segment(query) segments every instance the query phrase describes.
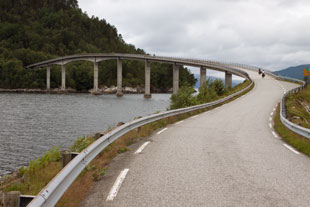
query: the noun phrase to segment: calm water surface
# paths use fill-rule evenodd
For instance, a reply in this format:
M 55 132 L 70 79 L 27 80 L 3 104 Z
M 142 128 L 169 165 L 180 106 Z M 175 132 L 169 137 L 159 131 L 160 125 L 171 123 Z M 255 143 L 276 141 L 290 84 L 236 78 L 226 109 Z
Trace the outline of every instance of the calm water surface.
M 157 111 L 165 111 L 169 106 L 169 102 L 170 94 L 152 94 L 152 99 L 144 99 L 142 94 L 128 95 L 118 98 L 114 95 L 109 95 L 95 96 L 88 94 L 58 95 L 46 94 L 5 94 L 0 94 L 0 175 L 8 173 L 16 169 L 22 165 L 26 165 L 31 160 L 42 155 L 45 152 L 54 146 L 60 146 L 63 148 L 70 147 L 77 138 L 82 136 L 91 134 L 99 131 L 103 131 L 109 127 L 113 127 L 119 122 L 126 122 L 131 120 L 135 117 L 151 114 Z

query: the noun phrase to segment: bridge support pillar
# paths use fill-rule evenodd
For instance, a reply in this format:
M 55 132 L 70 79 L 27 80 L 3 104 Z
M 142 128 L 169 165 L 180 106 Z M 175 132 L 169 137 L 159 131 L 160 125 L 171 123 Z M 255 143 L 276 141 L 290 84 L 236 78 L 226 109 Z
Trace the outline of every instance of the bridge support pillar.
M 50 90 L 50 67 L 48 64 L 47 68 L 46 81 L 46 89 L 49 90 Z
M 122 87 L 122 61 L 119 57 L 117 60 L 117 94 L 115 94 L 119 97 L 123 96 Z
M 179 66 L 174 63 L 173 66 L 173 94 L 176 94 L 178 92 L 179 86 Z
M 175 62 L 173 65 L 173 94 L 176 94 L 178 92 L 179 88 L 179 67 Z
M 228 72 L 225 72 L 225 88 L 227 89 L 232 87 L 232 74 Z
M 145 89 L 144 98 L 151 98 L 152 96 L 150 92 L 150 74 L 151 72 L 150 63 L 147 59 L 145 62 Z
M 94 62 L 94 80 L 93 91 L 95 94 L 98 90 L 98 62 Z
M 61 84 L 62 82 L 61 89 L 61 90 L 65 90 L 66 88 L 66 70 L 65 65 L 61 65 L 62 73 L 62 80 Z
M 206 68 L 202 66 L 201 65 L 200 72 L 200 87 L 202 87 L 202 86 L 206 81 Z

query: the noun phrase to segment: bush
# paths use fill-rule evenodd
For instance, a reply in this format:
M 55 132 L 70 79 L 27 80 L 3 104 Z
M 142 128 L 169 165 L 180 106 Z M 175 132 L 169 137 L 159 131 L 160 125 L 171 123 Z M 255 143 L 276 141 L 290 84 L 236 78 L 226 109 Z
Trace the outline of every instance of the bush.
M 171 99 L 171 102 L 170 109 L 174 109 L 187 107 L 192 106 L 197 104 L 197 99 L 192 94 L 196 91 L 190 86 L 183 86 L 178 90 L 177 94 L 173 94 L 170 99 Z
M 35 173 L 37 171 L 35 170 L 41 169 L 45 167 L 50 163 L 59 161 L 61 156 L 60 154 L 59 147 L 53 147 L 52 149 L 47 152 L 40 158 L 30 161 L 29 166 L 27 167 L 22 166 L 18 171 L 18 176 L 21 177 L 25 174 L 30 176 L 30 175 Z
M 210 83 L 210 80 L 207 80 L 199 89 L 199 94 L 197 95 L 197 99 L 200 104 L 201 104 L 205 103 L 210 102 L 217 99 L 218 97 L 217 93 L 215 91 L 214 87 L 212 83 Z
M 85 136 L 83 137 L 77 139 L 77 140 L 71 148 L 71 151 L 76 152 L 80 152 L 87 148 L 87 147 L 95 141 L 93 137 L 89 138 Z
M 224 95 L 226 91 L 223 81 L 220 79 L 215 79 L 217 80 L 213 81 L 211 85 L 212 85 L 212 87 L 218 96 L 220 96 Z

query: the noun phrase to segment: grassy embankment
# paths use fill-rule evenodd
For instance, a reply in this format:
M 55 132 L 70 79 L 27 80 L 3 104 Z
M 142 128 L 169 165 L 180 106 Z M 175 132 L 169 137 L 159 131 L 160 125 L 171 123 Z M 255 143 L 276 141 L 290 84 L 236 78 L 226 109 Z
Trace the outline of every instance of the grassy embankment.
M 306 128 L 310 128 L 310 85 L 308 85 L 305 89 L 297 93 L 288 95 L 286 99 L 286 106 L 288 114 L 288 119 L 294 123 Z
M 308 85 L 306 89 L 296 94 L 289 95 L 286 101 L 286 105 L 288 113 L 288 119 L 291 121 L 304 127 L 310 128 L 310 114 L 306 110 L 306 109 L 302 103 L 308 104 L 309 107 L 310 101 L 310 86 Z M 276 131 L 283 139 L 286 142 L 295 148 L 299 151 L 307 155 L 310 155 L 310 140 L 290 130 L 284 125 L 282 123 L 280 119 L 280 106 L 277 107 L 277 112 L 274 119 L 274 127 Z
M 66 192 L 56 206 L 74 207 L 77 206 L 86 196 L 96 181 L 100 180 L 108 169 L 108 165 L 111 160 L 119 154 L 128 151 L 128 146 L 140 140 L 146 139 L 152 132 L 169 124 L 171 124 L 194 115 L 210 110 L 229 102 L 243 95 L 252 89 L 254 85 L 251 88 L 238 96 L 221 104 L 208 108 L 199 110 L 185 114 L 171 117 L 151 123 L 129 132 L 110 145 L 97 156 L 82 172 Z M 28 195 L 36 195 L 61 169 L 60 153 L 58 149 L 54 148 L 41 158 L 31 162 L 28 167 L 23 167 L 13 176 L 8 176 L 5 182 L 0 185 L 0 191 L 19 191 L 23 194 Z M 78 138 L 70 150 L 74 152 L 80 152 L 95 141 L 93 137 Z M 250 84 L 248 80 L 243 83 L 238 85 L 224 95 L 229 95 L 246 87 Z

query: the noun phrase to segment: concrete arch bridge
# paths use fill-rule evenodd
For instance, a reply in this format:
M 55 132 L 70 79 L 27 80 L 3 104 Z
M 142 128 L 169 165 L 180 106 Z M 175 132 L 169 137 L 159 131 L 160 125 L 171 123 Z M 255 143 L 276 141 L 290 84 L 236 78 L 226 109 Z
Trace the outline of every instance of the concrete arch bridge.
M 232 74 L 248 79 L 248 74 L 240 70 L 230 67 L 231 65 L 214 61 L 210 61 L 193 59 L 180 58 L 172 57 L 152 56 L 148 55 L 128 54 L 124 54 L 112 53 L 107 54 L 103 53 L 104 54 L 86 54 L 67 56 L 53 59 L 33 64 L 25 67 L 29 69 L 33 69 L 43 67 L 47 67 L 46 83 L 46 87 L 48 91 L 50 88 L 50 71 L 51 65 L 60 65 L 62 73 L 61 78 L 61 90 L 66 90 L 66 64 L 76 61 L 88 61 L 94 63 L 94 71 L 93 92 L 96 93 L 98 92 L 98 63 L 102 61 L 114 59 L 118 60 L 117 61 L 117 91 L 116 96 L 123 96 L 122 87 L 122 60 L 130 60 L 145 61 L 145 91 L 144 98 L 151 98 L 150 87 L 150 83 L 151 71 L 150 62 L 155 62 L 171 64 L 173 65 L 173 93 L 177 93 L 179 86 L 179 66 L 183 65 L 201 68 L 200 69 L 200 80 L 201 78 L 200 86 L 206 81 L 206 68 L 210 69 L 223 72 L 225 73 L 225 87 L 231 87 L 232 83 Z

